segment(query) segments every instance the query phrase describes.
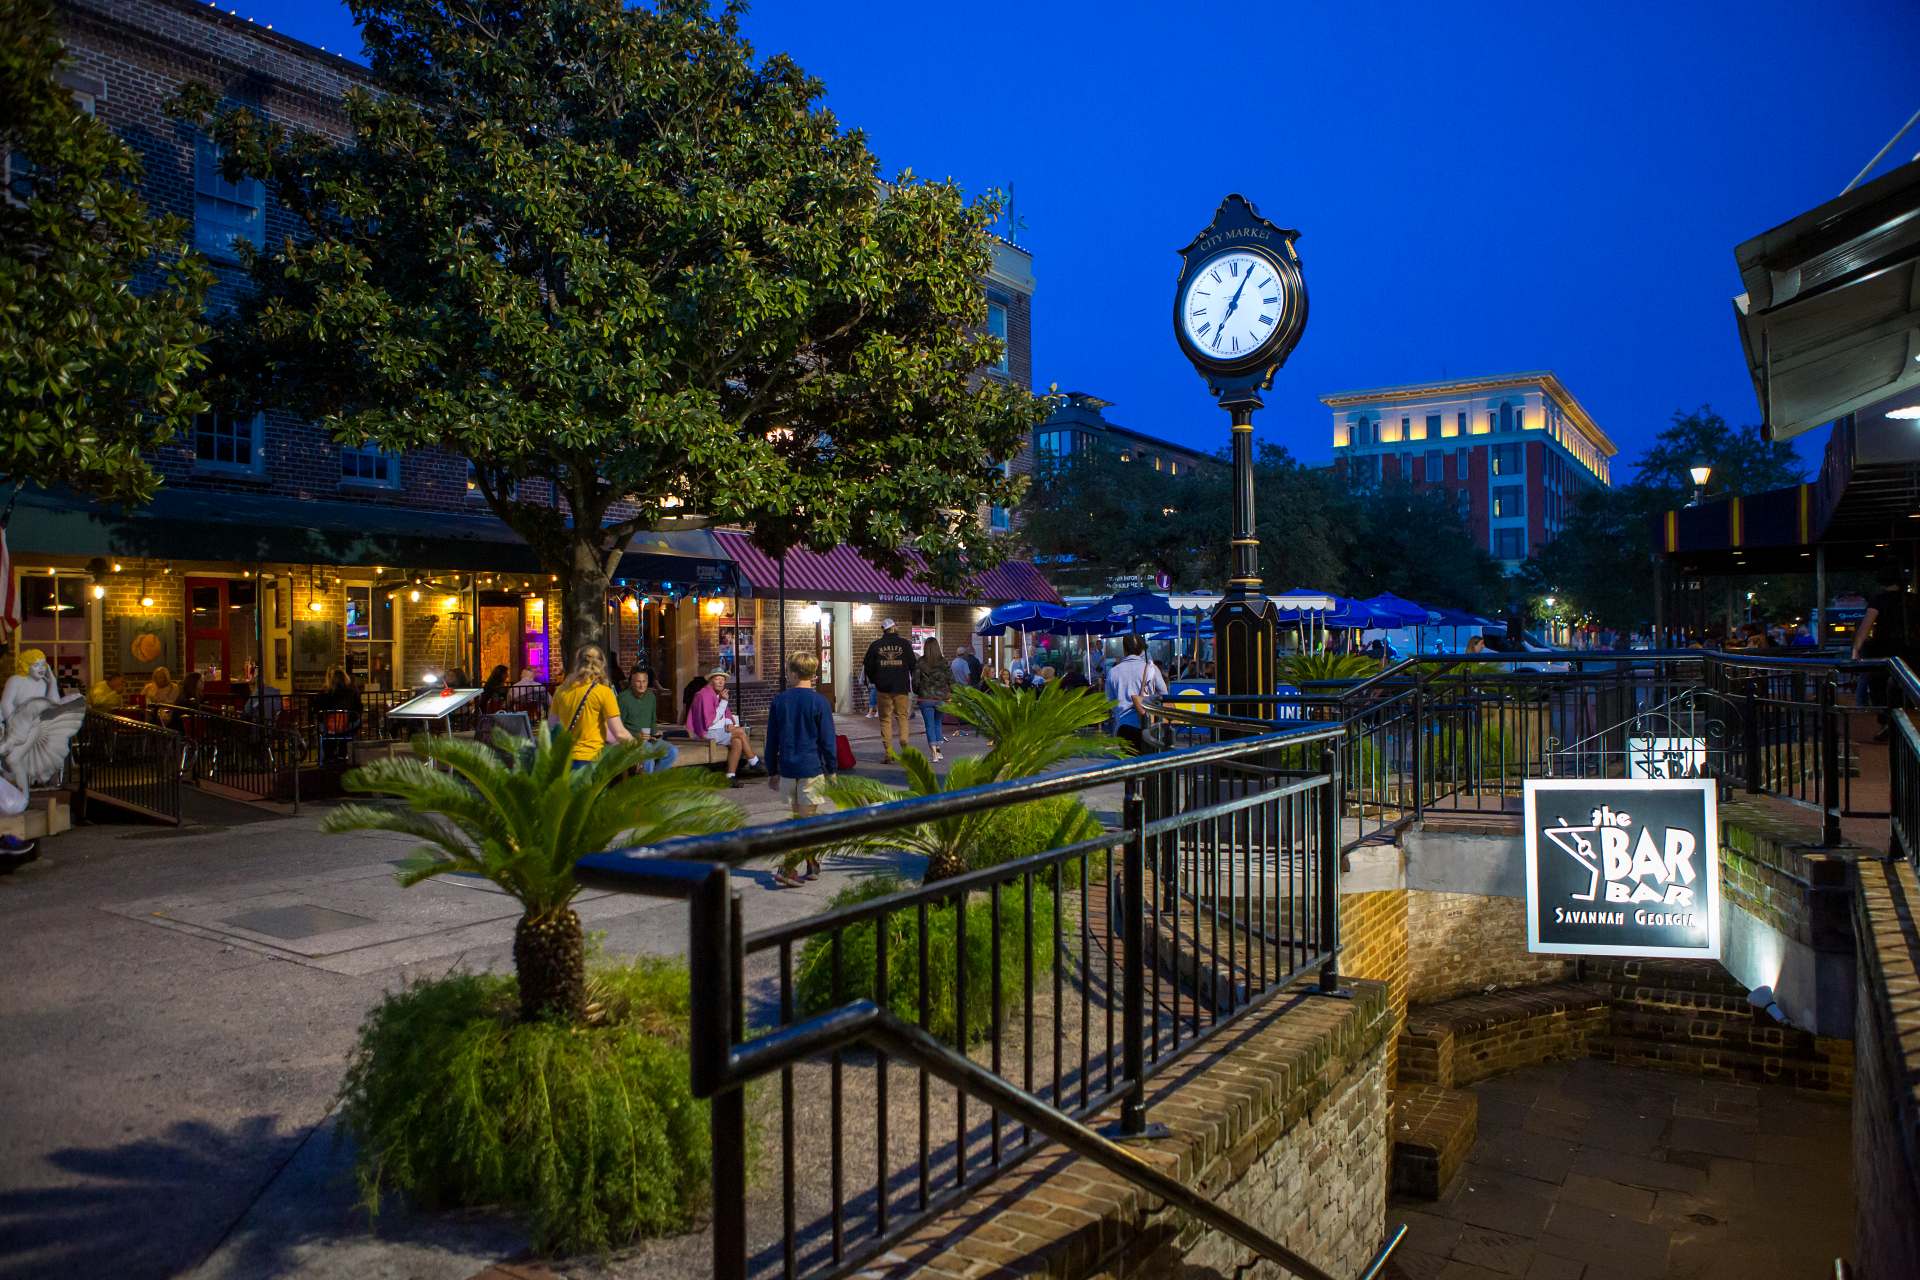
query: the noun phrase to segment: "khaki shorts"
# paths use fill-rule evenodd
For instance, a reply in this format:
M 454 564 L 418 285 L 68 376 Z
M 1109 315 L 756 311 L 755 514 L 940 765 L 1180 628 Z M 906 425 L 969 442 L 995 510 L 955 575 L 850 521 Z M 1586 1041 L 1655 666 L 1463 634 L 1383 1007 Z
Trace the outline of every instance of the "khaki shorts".
M 803 779 L 783 779 L 783 787 L 789 798 L 793 816 L 806 817 L 832 807 L 824 795 L 826 779 L 823 774 Z

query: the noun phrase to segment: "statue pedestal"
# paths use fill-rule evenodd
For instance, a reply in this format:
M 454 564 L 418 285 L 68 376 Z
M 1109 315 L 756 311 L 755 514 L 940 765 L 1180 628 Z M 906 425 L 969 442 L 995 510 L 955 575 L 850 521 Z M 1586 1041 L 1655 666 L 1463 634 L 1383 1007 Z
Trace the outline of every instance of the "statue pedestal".
M 22 813 L 15 815 L 0 815 L 0 835 L 10 835 L 23 840 L 37 840 L 62 833 L 71 828 L 71 810 L 67 795 L 63 792 L 55 791 L 46 792 L 36 791 L 30 796 L 28 808 Z

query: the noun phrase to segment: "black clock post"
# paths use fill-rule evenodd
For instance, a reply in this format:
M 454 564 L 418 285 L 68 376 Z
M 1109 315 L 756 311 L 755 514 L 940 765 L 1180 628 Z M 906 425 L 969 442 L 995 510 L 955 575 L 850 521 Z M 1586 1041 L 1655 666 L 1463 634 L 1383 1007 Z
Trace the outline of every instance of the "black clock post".
M 1182 349 L 1231 418 L 1234 477 L 1230 577 L 1221 603 L 1214 610 L 1217 694 L 1271 696 L 1275 689 L 1276 617 L 1274 607 L 1262 592 L 1254 500 L 1252 417 L 1274 375 L 1298 343 L 1307 319 L 1307 295 L 1294 242 L 1299 233 L 1268 222 L 1244 197 L 1234 193 L 1222 203 L 1209 226 L 1184 247 L 1174 306 L 1174 328 Z

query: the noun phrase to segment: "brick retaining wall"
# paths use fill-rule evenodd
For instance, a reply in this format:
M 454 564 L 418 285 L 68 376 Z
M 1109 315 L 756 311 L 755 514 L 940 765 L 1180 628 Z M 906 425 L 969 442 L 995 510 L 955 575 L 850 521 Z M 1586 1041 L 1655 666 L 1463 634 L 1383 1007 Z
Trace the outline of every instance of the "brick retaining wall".
M 1855 905 L 1855 937 L 1857 941 L 1856 1073 L 1853 1092 L 1852 1155 L 1856 1211 L 1852 1261 L 1858 1280 L 1889 1280 L 1920 1275 L 1920 923 L 1915 922 L 1920 886 L 1911 863 L 1861 863 Z

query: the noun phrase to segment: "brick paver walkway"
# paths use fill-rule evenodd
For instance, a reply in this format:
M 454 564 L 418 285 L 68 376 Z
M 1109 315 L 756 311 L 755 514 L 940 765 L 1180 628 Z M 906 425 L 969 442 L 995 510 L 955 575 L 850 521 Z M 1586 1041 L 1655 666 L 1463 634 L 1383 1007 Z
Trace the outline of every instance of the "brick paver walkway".
M 1479 1099 L 1478 1137 L 1465 1169 L 1438 1202 L 1395 1199 L 1388 1220 L 1408 1222 L 1409 1235 L 1393 1263 L 1401 1280 L 1661 1280 L 1752 1280 L 1756 1277 L 1831 1277 L 1834 1258 L 1848 1252 L 1853 1209 L 1849 1164 L 1849 1112 L 1845 1103 L 1779 1086 L 1752 1086 L 1586 1060 L 1522 1070 L 1472 1086 Z

